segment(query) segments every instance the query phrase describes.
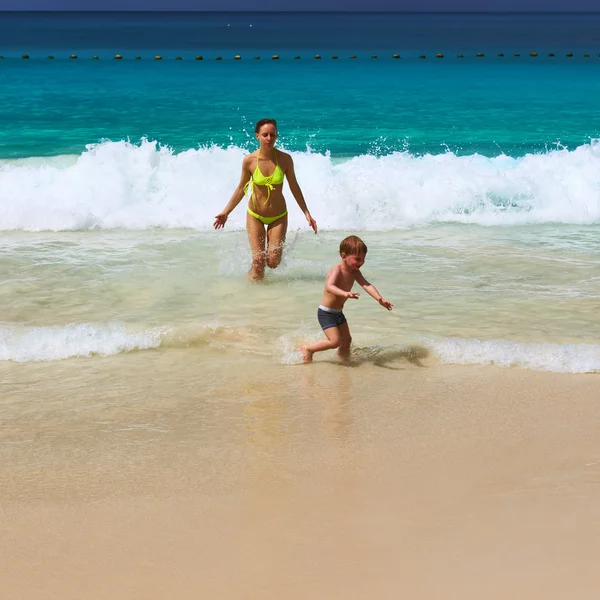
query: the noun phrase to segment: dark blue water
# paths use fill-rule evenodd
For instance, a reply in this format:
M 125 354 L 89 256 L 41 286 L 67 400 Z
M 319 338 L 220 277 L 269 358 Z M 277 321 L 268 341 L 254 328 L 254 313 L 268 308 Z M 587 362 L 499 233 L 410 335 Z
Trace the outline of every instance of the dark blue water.
M 310 52 L 341 50 L 371 53 L 377 51 L 403 52 L 413 55 L 423 52 L 484 52 L 565 51 L 598 53 L 600 49 L 600 14 L 549 14 L 379 13 L 272 13 L 203 13 L 122 13 L 0 13 L 0 52 L 5 56 L 17 56 L 23 53 L 82 53 L 145 52 L 150 53 L 227 51 L 232 54 L 244 50 L 275 52 L 302 50 Z

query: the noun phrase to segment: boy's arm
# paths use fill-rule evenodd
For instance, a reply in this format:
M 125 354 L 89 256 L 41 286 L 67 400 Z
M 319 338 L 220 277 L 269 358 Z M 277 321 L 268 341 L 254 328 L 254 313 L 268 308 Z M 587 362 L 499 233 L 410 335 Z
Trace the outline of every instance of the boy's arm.
M 357 273 L 356 280 L 366 292 L 388 310 L 392 310 L 393 304 L 383 298 L 374 285 L 367 281 L 361 273 Z
M 331 269 L 326 278 L 325 291 L 335 296 L 336 296 L 348 299 L 359 299 L 359 294 L 355 292 L 349 292 L 342 289 L 335 284 L 340 271 L 339 265 Z

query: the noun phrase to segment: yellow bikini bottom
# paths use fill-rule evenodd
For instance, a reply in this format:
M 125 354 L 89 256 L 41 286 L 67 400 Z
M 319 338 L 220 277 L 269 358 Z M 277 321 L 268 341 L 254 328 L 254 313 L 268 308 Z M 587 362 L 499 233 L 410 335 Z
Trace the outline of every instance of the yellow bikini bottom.
M 287 210 L 283 213 L 277 216 L 273 217 L 266 217 L 259 215 L 248 208 L 247 211 L 251 216 L 257 219 L 262 223 L 266 225 L 269 225 L 287 215 L 288 211 Z

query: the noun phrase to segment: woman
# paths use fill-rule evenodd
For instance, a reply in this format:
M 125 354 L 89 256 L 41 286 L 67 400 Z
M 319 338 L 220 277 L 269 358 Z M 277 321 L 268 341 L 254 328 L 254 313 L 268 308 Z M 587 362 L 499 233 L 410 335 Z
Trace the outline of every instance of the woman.
M 295 175 L 292 157 L 288 154 L 275 149 L 275 143 L 278 136 L 276 120 L 271 119 L 262 119 L 256 123 L 255 134 L 260 144 L 259 150 L 246 156 L 243 161 L 240 181 L 224 210 L 215 217 L 214 228 L 219 229 L 224 227 L 229 215 L 246 195 L 246 191 L 250 189 L 250 198 L 247 210 L 246 223 L 252 256 L 252 266 L 249 272 L 249 280 L 259 281 L 264 278 L 265 265 L 273 269 L 280 265 L 288 222 L 286 202 L 283 196 L 283 183 L 286 176 L 292 194 L 306 218 L 310 227 L 317 233 L 317 225 L 307 207 Z

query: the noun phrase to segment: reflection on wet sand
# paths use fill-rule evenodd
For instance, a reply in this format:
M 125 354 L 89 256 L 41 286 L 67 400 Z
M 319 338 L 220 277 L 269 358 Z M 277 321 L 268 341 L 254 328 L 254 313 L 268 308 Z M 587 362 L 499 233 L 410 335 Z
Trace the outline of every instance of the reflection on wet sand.
M 287 443 L 287 433 L 283 423 L 285 408 L 285 403 L 282 397 L 278 395 L 261 395 L 257 398 L 249 401 L 243 409 L 244 417 L 244 427 L 247 432 L 247 443 L 258 448 L 271 450 Z

